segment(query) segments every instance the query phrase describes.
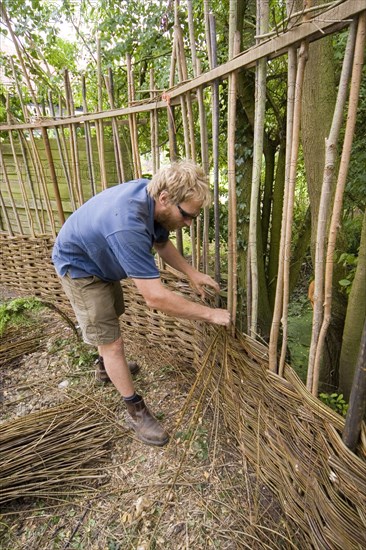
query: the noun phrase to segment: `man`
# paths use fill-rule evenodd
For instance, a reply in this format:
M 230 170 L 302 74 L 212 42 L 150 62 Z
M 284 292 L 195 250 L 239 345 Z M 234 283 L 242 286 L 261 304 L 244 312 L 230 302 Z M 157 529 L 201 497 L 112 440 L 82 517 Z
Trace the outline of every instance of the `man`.
M 148 307 L 159 310 L 171 316 L 229 326 L 230 316 L 227 310 L 208 307 L 188 300 L 168 290 L 161 282 L 152 250 L 153 247 L 164 261 L 187 276 L 191 284 L 203 297 L 205 284 L 219 292 L 219 286 L 211 277 L 196 270 L 181 256 L 169 239 L 169 231 L 190 225 L 199 214 L 201 208 L 209 203 L 210 195 L 206 177 L 202 169 L 190 161 L 183 161 L 161 169 L 150 181 L 143 179 L 128 182 L 105 190 L 88 201 L 69 217 L 61 229 L 54 246 L 52 258 L 64 290 L 72 305 L 82 331 L 84 341 L 98 347 L 100 361 L 106 372 L 105 378 L 111 380 L 123 398 L 127 408 L 127 422 L 139 439 L 148 444 L 162 446 L 168 442 L 168 435 L 147 408 L 142 397 L 136 394 L 129 367 L 125 357 L 118 317 L 124 312 L 122 288 L 119 281 L 128 277 L 132 279 L 145 300 Z

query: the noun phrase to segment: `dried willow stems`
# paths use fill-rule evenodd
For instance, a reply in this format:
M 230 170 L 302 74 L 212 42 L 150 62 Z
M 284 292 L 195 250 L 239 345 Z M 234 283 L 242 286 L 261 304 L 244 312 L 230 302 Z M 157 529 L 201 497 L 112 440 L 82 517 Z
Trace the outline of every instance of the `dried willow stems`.
M 50 408 L 24 416 L 0 425 L 1 454 L 0 469 L 0 503 L 3 504 L 17 498 L 29 496 L 61 498 L 63 485 L 66 481 L 69 486 L 68 493 L 87 490 L 86 482 L 101 480 L 104 476 L 98 468 L 101 460 L 107 456 L 108 451 L 106 446 L 115 433 L 113 423 L 108 421 L 96 408 L 94 400 L 87 397 L 76 397 Z M 112 418 L 113 412 L 109 411 Z

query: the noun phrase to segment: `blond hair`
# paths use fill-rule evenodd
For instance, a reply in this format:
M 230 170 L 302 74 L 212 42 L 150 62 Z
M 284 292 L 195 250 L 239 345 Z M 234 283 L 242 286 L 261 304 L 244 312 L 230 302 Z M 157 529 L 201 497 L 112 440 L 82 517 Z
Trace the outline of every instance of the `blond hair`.
M 178 204 L 193 199 L 193 200 L 202 201 L 202 205 L 206 206 L 210 203 L 211 197 L 207 177 L 203 169 L 190 160 L 182 160 L 163 167 L 155 174 L 147 186 L 147 190 L 152 198 L 157 199 L 162 191 L 167 191 L 169 198 L 173 204 Z

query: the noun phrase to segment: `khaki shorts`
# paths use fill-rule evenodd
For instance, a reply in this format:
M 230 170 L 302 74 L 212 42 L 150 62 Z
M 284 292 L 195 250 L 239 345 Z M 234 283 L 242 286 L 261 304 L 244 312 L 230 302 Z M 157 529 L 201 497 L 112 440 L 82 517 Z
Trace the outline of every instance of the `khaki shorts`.
M 89 344 L 96 346 L 111 343 L 117 340 L 121 335 L 119 323 L 119 317 L 125 310 L 124 305 L 123 294 L 120 282 L 106 282 L 95 276 L 73 279 L 67 274 L 60 278 L 62 286 L 72 306 L 81 329 L 84 341 Z

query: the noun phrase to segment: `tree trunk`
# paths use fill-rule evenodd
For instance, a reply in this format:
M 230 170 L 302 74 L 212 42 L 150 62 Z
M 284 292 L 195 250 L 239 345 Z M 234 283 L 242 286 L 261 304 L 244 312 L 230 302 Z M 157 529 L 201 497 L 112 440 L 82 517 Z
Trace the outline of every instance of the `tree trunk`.
M 332 120 L 336 97 L 335 90 L 332 39 L 327 37 L 309 45 L 309 57 L 305 73 L 302 116 L 302 142 L 306 174 L 311 210 L 312 235 L 311 240 L 313 258 L 316 244 L 316 240 L 321 184 L 323 179 L 325 152 L 325 140 L 329 133 Z
M 347 401 L 349 398 L 361 339 L 362 331 L 366 315 L 366 287 L 365 283 L 366 279 L 366 211 L 364 215 L 358 261 L 355 276 L 349 297 L 344 329 L 340 359 L 339 374 L 339 387 Z

